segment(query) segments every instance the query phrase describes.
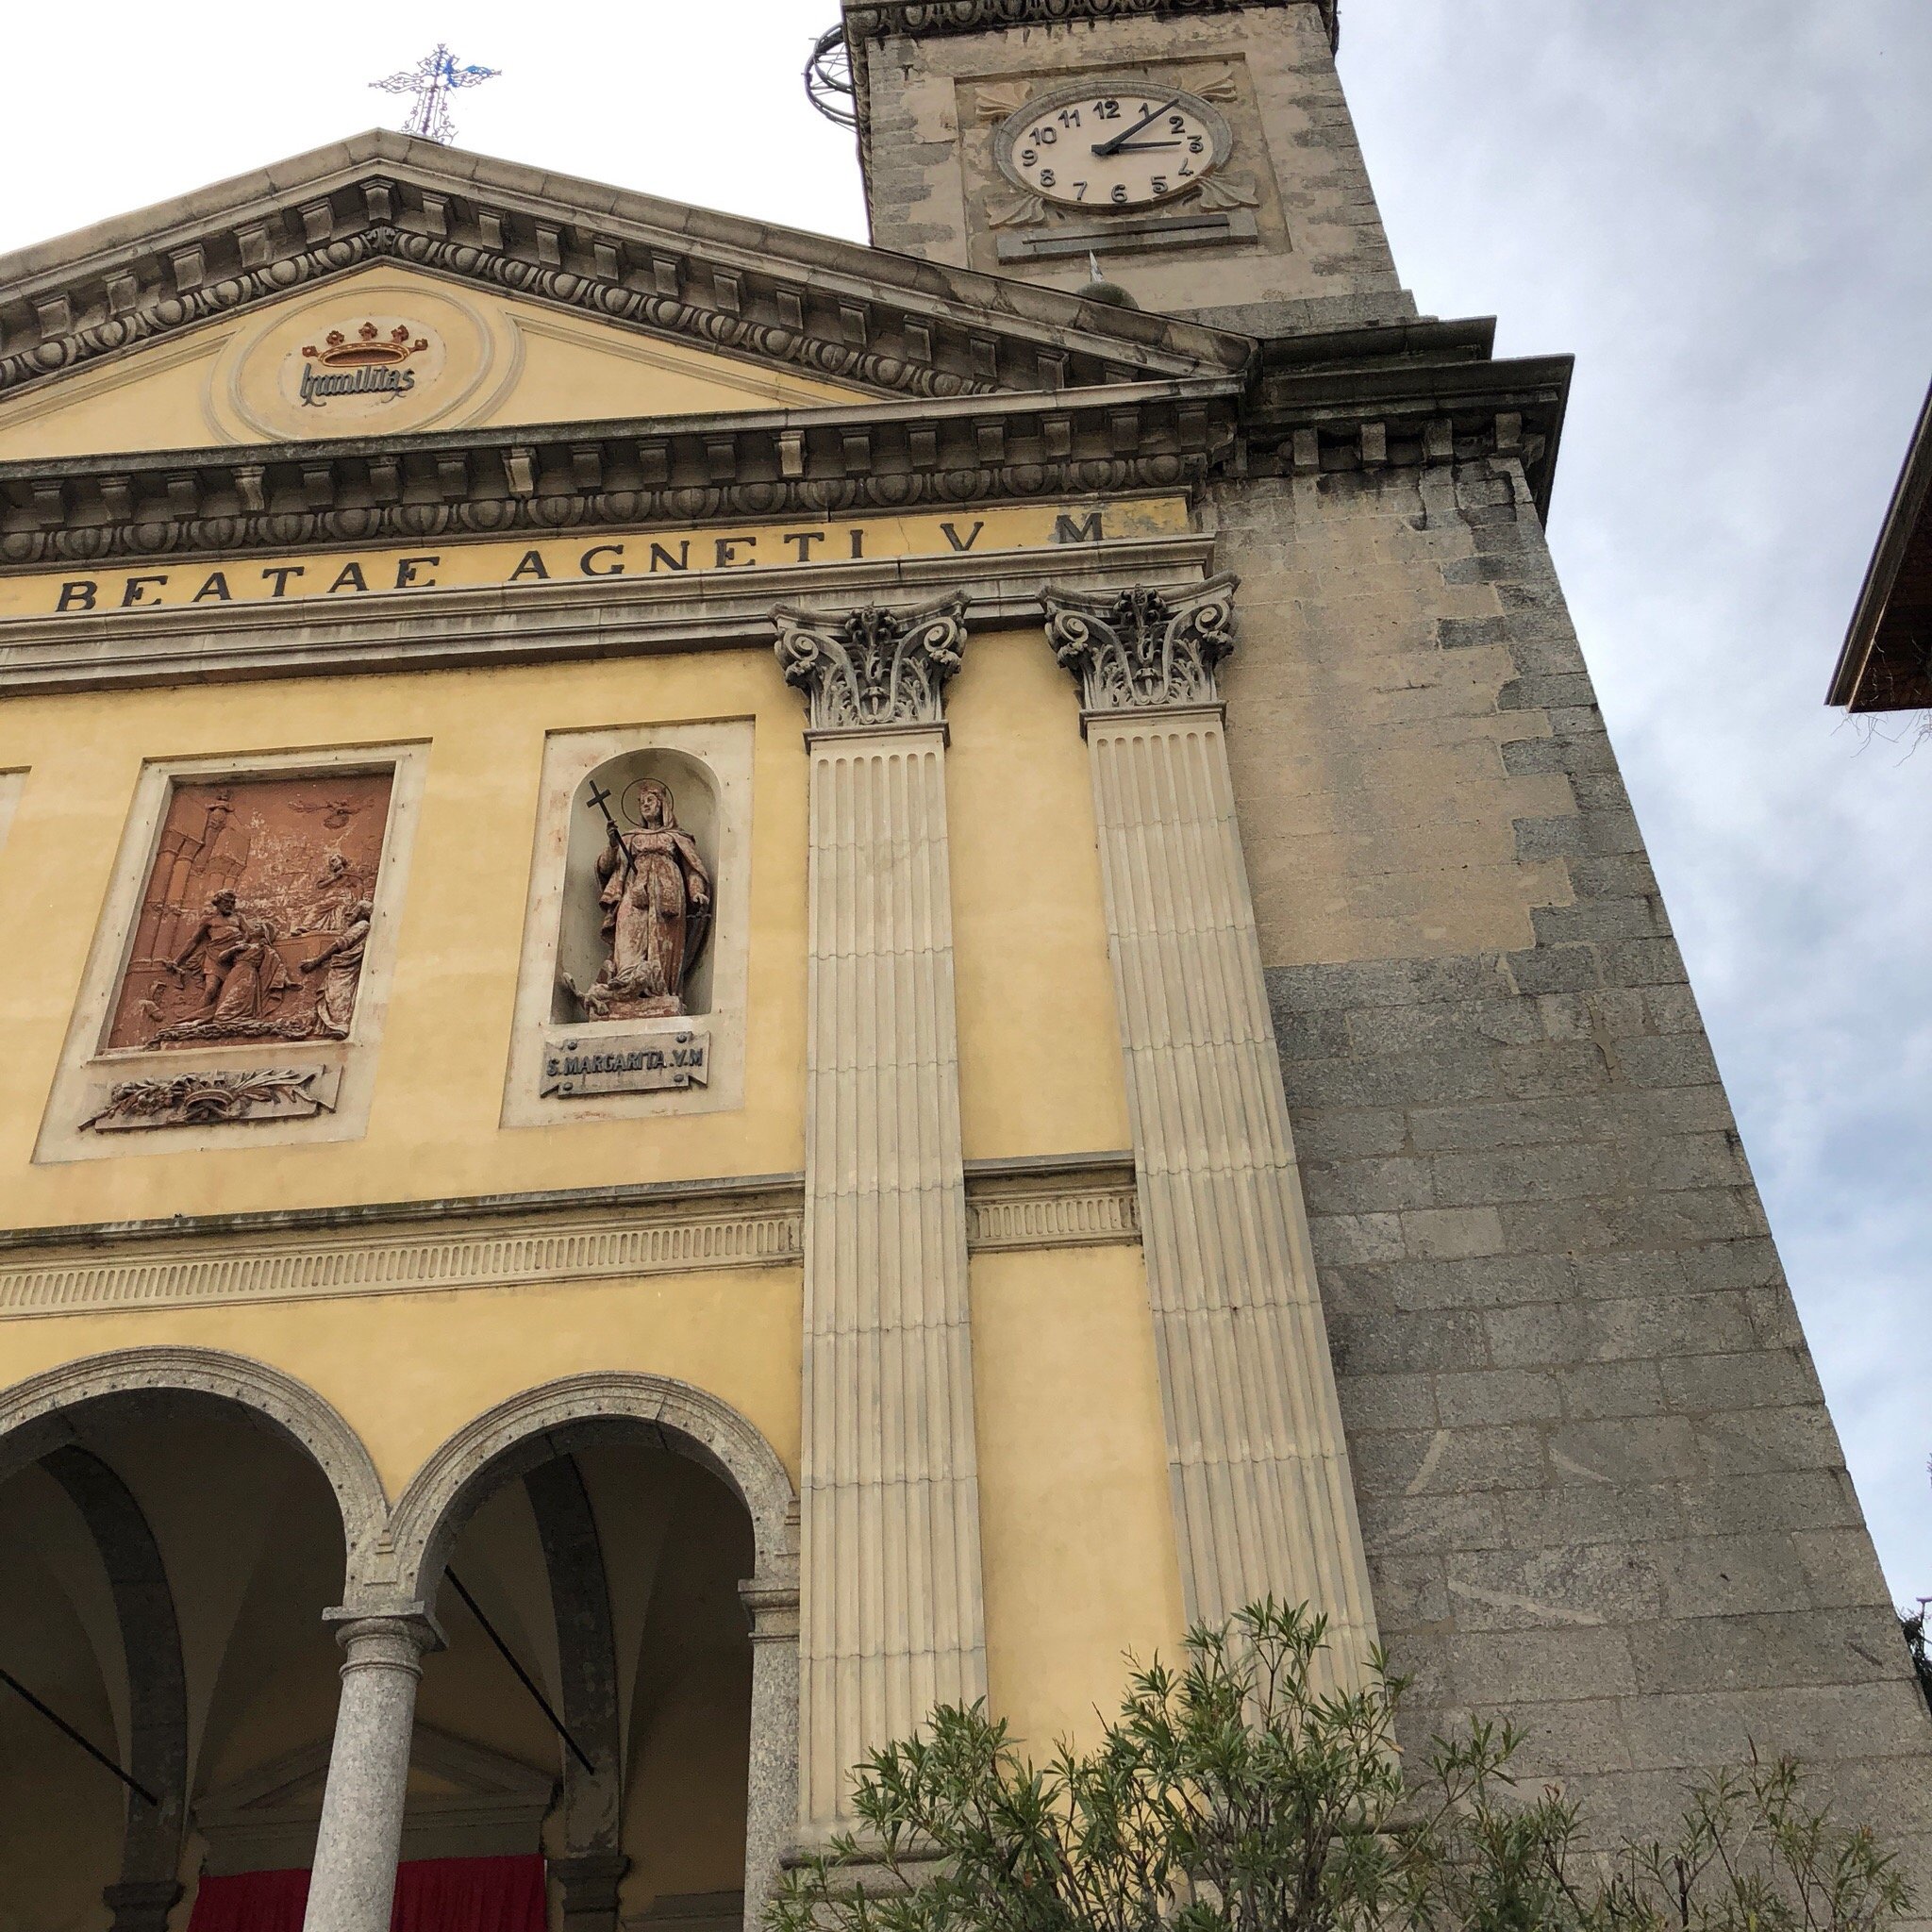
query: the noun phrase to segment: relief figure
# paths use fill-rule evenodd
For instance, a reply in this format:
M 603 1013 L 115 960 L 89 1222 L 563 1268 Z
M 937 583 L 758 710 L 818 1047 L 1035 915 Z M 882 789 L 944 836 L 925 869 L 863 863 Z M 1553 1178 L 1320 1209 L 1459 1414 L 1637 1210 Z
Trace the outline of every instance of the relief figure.
M 156 1035 L 157 1042 L 205 1038 L 290 1037 L 286 1025 L 278 1023 L 277 1008 L 293 982 L 275 943 L 277 936 L 270 921 L 241 911 L 233 891 L 218 891 L 181 951 L 166 964 L 165 971 L 186 989 L 190 968 L 199 969 L 201 981 L 198 1006 Z
M 662 782 L 647 778 L 628 788 L 623 803 L 633 828 L 625 830 L 609 813 L 608 794 L 593 787 L 591 803 L 606 814 L 608 842 L 596 860 L 602 934 L 609 951 L 591 984 L 580 990 L 564 975 L 564 982 L 591 1021 L 679 1016 L 685 1012 L 684 985 L 708 930 L 712 882 L 692 837 L 678 827 L 673 793 Z
M 391 793 L 392 773 L 376 771 L 177 783 L 169 798 L 107 1042 L 113 1049 L 178 1048 L 230 1041 L 348 1038 Z
M 316 996 L 313 1031 L 315 1038 L 347 1039 L 353 1016 L 355 997 L 373 914 L 372 905 L 364 899 L 349 907 L 342 930 L 322 951 L 301 962 L 301 974 L 324 973 Z

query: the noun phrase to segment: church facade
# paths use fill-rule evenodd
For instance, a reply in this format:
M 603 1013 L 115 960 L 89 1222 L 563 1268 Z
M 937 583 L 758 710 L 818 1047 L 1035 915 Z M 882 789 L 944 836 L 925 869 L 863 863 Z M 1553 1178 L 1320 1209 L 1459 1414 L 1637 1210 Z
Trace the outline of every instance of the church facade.
M 268 1926 L 427 1932 L 458 1895 L 570 1932 L 719 1932 L 751 1924 L 788 1856 L 841 1825 L 852 1765 L 941 1703 L 982 1697 L 1039 1751 L 1114 1701 L 1124 1665 L 1269 1591 L 1324 1612 L 1337 1683 L 1379 1641 L 1412 1674 L 1415 1734 L 1494 1712 L 1607 1829 L 1663 1817 L 1694 1769 L 1790 1749 L 1924 1872 L 1932 1736 L 1543 541 L 1570 366 L 1494 357 L 1491 324 L 1423 316 L 1396 275 L 1338 82 L 1326 0 L 844 0 L 871 248 L 374 133 L 0 260 L 0 914 L 18 934 L 0 1030 L 0 1932 Z

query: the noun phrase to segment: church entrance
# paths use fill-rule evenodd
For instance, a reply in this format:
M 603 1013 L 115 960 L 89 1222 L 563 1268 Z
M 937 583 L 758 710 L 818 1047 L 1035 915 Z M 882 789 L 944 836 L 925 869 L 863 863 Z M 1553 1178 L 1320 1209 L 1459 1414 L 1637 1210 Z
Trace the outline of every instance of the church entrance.
M 208 1392 L 166 1389 L 92 1395 L 0 1444 L 0 1932 L 301 1932 L 336 1735 L 341 1656 L 325 1616 L 344 1599 L 345 1549 L 372 1546 L 370 1524 L 344 1524 L 343 1483 L 261 1413 Z M 404 1496 L 391 1530 L 402 1539 L 412 1498 L 423 1505 L 417 1588 L 443 1640 L 424 1657 L 410 1734 L 391 1932 L 733 1932 L 743 1924 L 755 1660 L 749 1591 L 762 1557 L 746 1503 L 725 1473 L 648 1421 L 607 1415 L 572 1418 L 485 1455 L 435 1496 Z

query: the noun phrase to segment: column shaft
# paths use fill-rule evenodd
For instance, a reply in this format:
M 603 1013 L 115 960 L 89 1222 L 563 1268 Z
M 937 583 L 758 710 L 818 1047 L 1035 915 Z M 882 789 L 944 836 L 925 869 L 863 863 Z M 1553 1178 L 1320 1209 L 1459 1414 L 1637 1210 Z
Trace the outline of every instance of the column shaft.
M 784 1575 L 764 1575 L 741 1585 L 740 1592 L 751 1620 L 752 1667 L 750 1744 L 747 1786 L 744 1924 L 755 1931 L 780 1880 L 783 1857 L 796 1840 L 799 1816 L 799 1591 L 795 1561 Z
M 914 1731 L 937 1702 L 966 1703 L 985 1693 L 985 1666 L 943 763 L 943 728 L 938 724 L 812 734 L 804 1421 L 802 1811 L 808 1825 L 847 1812 L 850 1773 L 868 1750 Z
M 1346 1683 L 1374 1636 L 1366 1571 L 1232 798 L 1224 731 L 1217 706 L 1090 712 L 1087 721 L 1109 934 L 1140 1178 L 1143 1236 L 1188 1615 L 1213 1624 L 1264 1594 L 1309 1604 L 1330 1618 L 1329 1673 Z
M 439 1641 L 433 1625 L 421 1612 L 408 1615 L 357 1616 L 339 1620 L 338 1640 L 344 1651 L 341 1695 L 303 1932 L 388 1932 L 403 1824 L 415 1703 L 423 1653 Z

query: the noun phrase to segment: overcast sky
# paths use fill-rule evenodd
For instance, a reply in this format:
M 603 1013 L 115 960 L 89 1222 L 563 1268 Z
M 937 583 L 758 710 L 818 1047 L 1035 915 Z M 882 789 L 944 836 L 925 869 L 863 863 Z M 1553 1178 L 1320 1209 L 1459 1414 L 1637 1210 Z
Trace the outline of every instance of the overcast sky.
M 1343 0 L 1342 69 L 1400 267 L 1426 313 L 1499 316 L 1502 354 L 1571 351 L 1579 358 L 1550 526 L 1568 593 L 1895 1596 L 1932 1591 L 1932 1339 L 1926 1169 L 1932 1143 L 1932 878 L 1924 856 L 1932 747 L 1867 737 L 1820 702 L 1932 362 L 1932 6 L 1909 0 Z M 838 235 L 864 234 L 850 139 L 809 113 L 797 74 L 837 0 L 580 0 L 566 8 L 485 1 L 376 16 L 207 0 L 174 8 L 109 4 L 11 9 L 0 68 L 0 250 L 29 242 L 400 116 L 367 82 L 415 60 L 437 31 L 504 76 L 457 99 L 459 145 Z

